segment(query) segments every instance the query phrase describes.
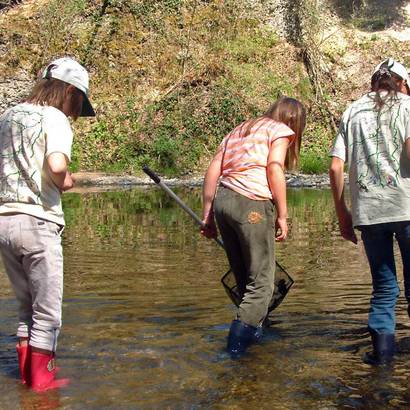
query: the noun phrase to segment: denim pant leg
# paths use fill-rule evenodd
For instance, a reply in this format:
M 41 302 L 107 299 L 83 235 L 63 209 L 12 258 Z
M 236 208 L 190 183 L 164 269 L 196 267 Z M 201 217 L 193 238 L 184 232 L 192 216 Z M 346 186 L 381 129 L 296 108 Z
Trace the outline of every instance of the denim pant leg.
M 403 272 L 405 291 L 405 296 L 408 304 L 410 307 L 410 221 L 405 221 L 397 224 L 396 233 L 396 237 L 400 250 L 402 259 L 403 267 Z
M 396 303 L 399 293 L 399 288 L 397 283 L 396 270 L 393 249 L 393 227 L 391 223 L 359 227 L 362 233 L 362 238 L 369 263 L 372 276 L 373 291 L 370 306 L 368 324 L 370 332 L 381 334 L 393 334 L 395 330 L 395 309 Z

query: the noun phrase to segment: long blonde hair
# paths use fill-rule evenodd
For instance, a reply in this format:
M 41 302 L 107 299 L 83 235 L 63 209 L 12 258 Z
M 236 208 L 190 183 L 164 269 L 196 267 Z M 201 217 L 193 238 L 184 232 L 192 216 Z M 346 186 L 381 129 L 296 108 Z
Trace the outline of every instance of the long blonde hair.
M 306 111 L 302 103 L 295 99 L 290 97 L 283 96 L 276 100 L 262 116 L 252 120 L 247 121 L 242 125 L 246 128 L 243 133 L 243 137 L 247 137 L 250 133 L 253 126 L 262 118 L 268 118 L 287 125 L 295 134 L 295 136 L 291 142 L 287 151 L 285 162 L 285 167 L 288 169 L 295 169 L 298 165 L 301 143 L 302 136 L 306 123 Z
M 293 98 L 283 96 L 278 99 L 267 111 L 263 116 L 285 124 L 296 134 L 288 149 L 285 163 L 286 169 L 294 169 L 298 165 L 302 136 L 306 123 L 306 110 L 302 103 Z

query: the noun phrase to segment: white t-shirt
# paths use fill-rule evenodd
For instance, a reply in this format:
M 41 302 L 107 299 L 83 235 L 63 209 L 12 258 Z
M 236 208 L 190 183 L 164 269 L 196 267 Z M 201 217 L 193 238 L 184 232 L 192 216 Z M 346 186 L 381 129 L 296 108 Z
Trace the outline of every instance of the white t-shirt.
M 27 214 L 53 222 L 64 225 L 64 216 L 61 204 L 61 193 L 50 177 L 46 160 L 49 155 L 56 152 L 63 153 L 70 162 L 73 136 L 72 130 L 68 119 L 64 113 L 53 107 L 22 103 L 5 111 L 0 118 L 0 214 L 21 213 Z
M 338 134 L 335 140 L 331 155 L 348 162 L 349 170 L 349 182 L 352 204 L 352 216 L 354 226 L 403 221 L 410 220 L 410 161 L 406 154 L 405 141 L 410 138 L 410 97 L 404 94 L 398 93 L 396 98 L 390 98 L 379 113 L 375 108 L 374 93 L 369 93 L 350 105 L 343 115 Z

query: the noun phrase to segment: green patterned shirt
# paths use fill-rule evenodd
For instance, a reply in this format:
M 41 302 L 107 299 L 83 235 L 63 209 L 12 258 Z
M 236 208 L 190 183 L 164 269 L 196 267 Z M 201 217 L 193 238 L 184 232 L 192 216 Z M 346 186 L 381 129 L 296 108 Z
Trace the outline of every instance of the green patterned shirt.
M 15 213 L 25 213 L 60 224 L 64 226 L 64 217 L 61 204 L 61 195 L 59 189 L 51 180 L 47 166 L 46 158 L 53 152 L 63 153 L 70 162 L 73 134 L 68 118 L 61 111 L 53 107 L 23 103 L 9 109 L 0 116 L 0 214 Z
M 331 155 L 348 162 L 349 172 L 349 185 L 352 203 L 352 214 L 354 226 L 393 222 L 410 220 L 410 159 L 406 156 L 405 141 L 410 138 L 410 97 L 399 92 L 396 97 L 389 98 L 380 112 L 375 108 L 374 93 L 369 93 L 350 105 L 344 113 L 341 122 L 332 150 Z

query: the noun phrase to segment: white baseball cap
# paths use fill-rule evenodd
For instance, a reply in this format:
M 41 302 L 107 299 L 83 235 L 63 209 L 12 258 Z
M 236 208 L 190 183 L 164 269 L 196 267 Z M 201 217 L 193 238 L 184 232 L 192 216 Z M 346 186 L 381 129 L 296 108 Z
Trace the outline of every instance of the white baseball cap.
M 406 68 L 400 63 L 391 58 L 388 58 L 377 66 L 375 69 L 373 74 L 374 74 L 383 68 L 386 68 L 386 70 L 392 73 L 394 73 L 404 80 L 410 85 L 410 82 L 409 75 Z
M 76 61 L 68 57 L 64 57 L 53 61 L 47 66 L 43 73 L 42 78 L 55 78 L 70 84 L 74 86 L 78 89 L 83 92 L 85 98 L 84 99 L 80 116 L 95 116 L 95 112 L 88 98 L 89 86 L 89 76 L 86 69 Z

